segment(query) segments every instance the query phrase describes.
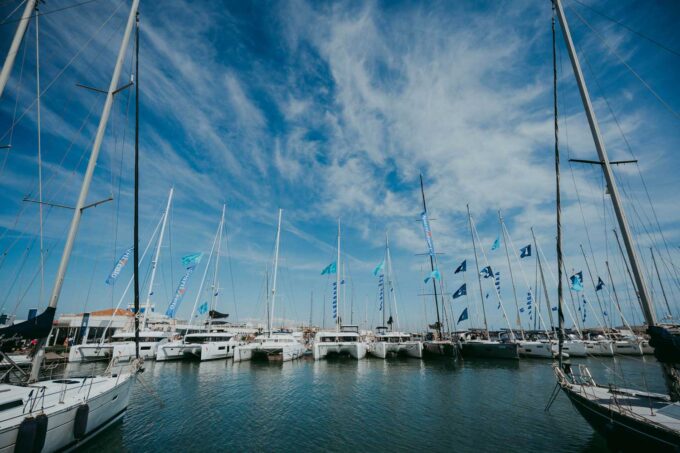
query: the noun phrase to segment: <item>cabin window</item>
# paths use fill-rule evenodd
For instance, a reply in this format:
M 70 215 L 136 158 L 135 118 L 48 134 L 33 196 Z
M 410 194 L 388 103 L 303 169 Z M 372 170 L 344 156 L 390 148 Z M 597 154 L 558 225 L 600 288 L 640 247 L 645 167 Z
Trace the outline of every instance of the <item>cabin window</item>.
M 23 400 L 16 400 L 1 404 L 0 405 L 0 412 L 17 407 L 23 406 Z
M 222 346 L 218 347 L 218 350 L 225 350 L 226 348 L 225 346 Z
M 140 350 L 150 350 L 151 348 L 151 346 L 144 346 L 140 347 Z

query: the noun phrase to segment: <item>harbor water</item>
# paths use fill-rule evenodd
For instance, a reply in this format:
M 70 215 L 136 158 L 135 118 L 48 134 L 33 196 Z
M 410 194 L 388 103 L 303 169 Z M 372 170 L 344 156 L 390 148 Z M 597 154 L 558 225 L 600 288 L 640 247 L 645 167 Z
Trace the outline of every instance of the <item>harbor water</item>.
M 223 361 L 147 363 L 140 382 L 136 382 L 126 417 L 82 448 L 83 451 L 109 452 L 130 451 L 161 452 L 215 451 L 272 452 L 301 451 L 494 451 L 604 451 L 607 445 L 590 427 L 561 393 L 547 413 L 544 409 L 556 384 L 550 361 L 540 360 L 505 361 L 497 360 L 469 360 L 456 363 L 446 360 L 424 361 L 408 359 L 382 360 L 370 358 L 362 361 L 342 360 L 315 361 L 308 359 L 280 364 Z M 664 391 L 659 364 L 652 358 L 622 357 L 618 358 L 573 360 L 572 364 L 587 363 L 595 379 L 601 382 L 615 382 L 652 391 Z

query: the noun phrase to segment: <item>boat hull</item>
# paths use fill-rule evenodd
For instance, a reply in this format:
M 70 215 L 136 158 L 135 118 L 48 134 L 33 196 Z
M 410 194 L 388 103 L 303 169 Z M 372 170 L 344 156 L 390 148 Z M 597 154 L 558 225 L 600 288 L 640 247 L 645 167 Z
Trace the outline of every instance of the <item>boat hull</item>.
M 457 359 L 460 353 L 460 345 L 451 341 L 425 341 L 423 344 L 423 358 L 434 358 L 447 357 Z
M 519 359 L 519 347 L 518 343 L 506 343 L 490 341 L 467 341 L 462 343 L 462 349 L 463 357 L 491 358 L 506 359 Z
M 578 341 L 568 340 L 563 342 L 563 351 L 567 353 L 571 357 L 587 357 L 587 349 L 585 343 L 582 341 Z
M 233 358 L 234 362 L 253 360 L 264 360 L 272 362 L 285 362 L 297 359 L 304 355 L 305 349 L 302 345 L 289 344 L 291 345 L 282 345 L 275 347 L 269 347 L 258 345 L 247 345 L 234 348 Z
M 614 354 L 614 350 L 613 343 L 607 340 L 605 341 L 584 341 L 586 347 L 586 351 L 588 355 L 597 356 L 605 356 L 612 357 Z
M 520 356 L 527 358 L 537 358 L 552 359 L 558 356 L 558 347 L 555 345 L 546 341 L 518 341 L 518 351 Z M 570 355 L 563 351 L 563 358 L 568 358 Z
M 621 355 L 625 355 L 642 356 L 643 354 L 642 348 L 640 343 L 633 341 L 624 340 L 620 341 L 614 341 L 614 350 L 615 354 Z
M 362 342 L 324 342 L 320 343 L 314 343 L 313 350 L 314 359 L 318 360 L 332 356 L 346 355 L 359 360 L 365 358 L 367 351 L 367 345 Z
M 102 361 L 110 360 L 113 353 L 113 346 L 110 344 L 98 345 L 100 344 L 85 344 L 83 345 L 77 345 L 70 348 L 68 359 L 69 362 L 79 362 Z
M 418 341 L 412 341 L 396 343 L 377 341 L 370 344 L 369 349 L 370 354 L 376 357 L 385 359 L 389 357 L 406 356 L 416 358 L 422 358 L 423 354 L 423 344 Z

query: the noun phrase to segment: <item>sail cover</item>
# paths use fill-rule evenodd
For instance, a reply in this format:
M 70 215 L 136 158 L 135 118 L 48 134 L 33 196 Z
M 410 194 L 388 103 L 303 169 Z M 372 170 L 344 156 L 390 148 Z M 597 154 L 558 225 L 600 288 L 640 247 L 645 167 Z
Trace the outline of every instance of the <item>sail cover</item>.
M 49 335 L 57 308 L 47 307 L 43 313 L 31 319 L 0 329 L 0 347 L 4 350 L 6 345 L 10 346 L 19 341 L 24 340 L 41 339 L 45 338 Z
M 210 310 L 209 313 L 209 317 L 212 319 L 218 319 L 225 318 L 229 317 L 229 314 L 225 314 L 217 311 L 215 310 Z

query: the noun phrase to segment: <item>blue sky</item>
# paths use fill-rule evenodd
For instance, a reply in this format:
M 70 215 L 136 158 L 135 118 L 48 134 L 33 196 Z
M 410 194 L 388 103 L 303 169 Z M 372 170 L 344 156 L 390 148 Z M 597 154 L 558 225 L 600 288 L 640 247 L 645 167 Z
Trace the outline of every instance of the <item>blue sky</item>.
M 490 265 L 501 272 L 501 298 L 514 326 L 514 302 L 503 248 L 489 251 L 499 233 L 498 210 L 502 211 L 516 249 L 530 242 L 532 225 L 553 273 L 555 228 L 552 111 L 552 63 L 549 2 L 210 2 L 141 2 L 141 227 L 142 246 L 157 223 L 171 185 L 176 194 L 154 294 L 157 310 L 164 311 L 181 276 L 181 255 L 209 250 L 223 203 L 227 204 L 228 249 L 222 251 L 218 308 L 241 320 L 264 320 L 264 268 L 271 265 L 278 207 L 284 210 L 277 318 L 308 323 L 312 291 L 314 324 L 321 324 L 325 300 L 326 325 L 330 325 L 330 281 L 319 272 L 334 259 L 337 217 L 341 218 L 347 277 L 347 306 L 353 298 L 354 322 L 378 324 L 377 279 L 370 273 L 383 256 L 385 230 L 389 232 L 402 328 L 419 329 L 434 321 L 433 299 L 420 297 L 426 272 L 424 235 L 417 220 L 420 212 L 419 173 L 424 175 L 433 232 L 448 299 L 464 280 L 452 270 L 464 259 L 473 260 L 465 206 L 469 203 Z M 664 270 L 677 260 L 680 220 L 677 207 L 680 92 L 679 88 L 680 10 L 675 3 L 587 2 L 596 9 L 676 51 L 671 52 L 609 21 L 576 1 L 566 1 L 567 12 L 611 159 L 631 159 L 624 135 L 640 165 L 616 168 L 648 269 L 650 246 L 657 247 Z M 130 2 L 93 2 L 40 17 L 41 86 L 49 88 L 41 99 L 44 198 L 56 203 L 74 204 L 104 98 L 74 84 L 107 87 Z M 35 28 L 31 25 L 0 106 L 0 143 L 12 143 L 11 151 L 0 150 L 0 226 L 2 310 L 23 317 L 30 306 L 46 305 L 47 293 L 40 300 L 38 206 L 21 200 L 37 196 L 37 136 L 35 100 Z M 59 312 L 78 312 L 115 306 L 130 273 L 127 267 L 113 289 L 103 283 L 117 258 L 131 244 L 133 98 L 125 91 L 117 97 L 89 198 L 92 202 L 113 195 L 115 201 L 86 211 L 60 302 Z M 598 168 L 563 162 L 565 253 L 569 272 L 585 269 L 579 246 L 583 243 L 598 274 L 606 279 L 605 259 L 609 261 L 629 321 L 640 320 L 611 231 L 613 217 Z M 562 158 L 597 159 L 566 53 L 558 34 Z M 52 207 L 44 210 L 45 294 L 50 291 L 71 213 Z M 468 295 L 450 305 L 455 317 L 469 305 L 473 323 L 480 299 L 472 264 L 467 275 Z M 527 285 L 535 286 L 535 262 L 513 268 L 520 305 L 526 300 Z M 201 275 L 199 267 L 178 312 L 180 317 L 189 316 Z M 0 53 L 5 56 L 16 22 L 0 25 Z M 485 305 L 492 328 L 506 326 L 494 300 Z M 622 58 L 670 107 L 663 106 L 609 49 Z M 669 271 L 662 272 L 667 291 L 680 291 Z M 643 174 L 656 212 L 651 211 L 637 170 Z M 65 0 L 42 6 L 45 13 L 74 3 Z M 19 3 L 1 2 L 0 13 L 6 17 Z M 130 77 L 132 59 L 129 51 L 121 84 Z M 651 221 L 657 215 L 670 253 Z M 654 282 L 654 298 L 661 305 L 660 288 Z M 586 285 L 586 298 L 594 300 L 592 285 Z M 12 131 L 11 123 L 26 112 Z

